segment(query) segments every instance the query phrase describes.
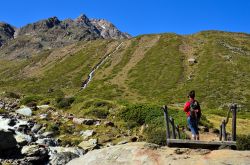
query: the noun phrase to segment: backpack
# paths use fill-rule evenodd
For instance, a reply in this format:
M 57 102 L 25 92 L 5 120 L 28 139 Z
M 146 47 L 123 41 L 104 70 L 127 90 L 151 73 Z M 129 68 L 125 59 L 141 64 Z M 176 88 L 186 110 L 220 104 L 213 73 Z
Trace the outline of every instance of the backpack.
M 190 117 L 194 119 L 198 119 L 200 117 L 197 110 L 199 110 L 200 109 L 199 104 L 195 99 L 194 101 L 190 102 Z

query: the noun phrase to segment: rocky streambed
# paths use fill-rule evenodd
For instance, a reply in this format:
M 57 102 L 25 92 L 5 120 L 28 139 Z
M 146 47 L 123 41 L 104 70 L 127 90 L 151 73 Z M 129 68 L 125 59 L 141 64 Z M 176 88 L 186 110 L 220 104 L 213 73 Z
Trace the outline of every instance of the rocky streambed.
M 25 118 L 15 113 L 9 113 L 0 115 L 0 162 L 4 163 L 19 164 L 66 164 L 70 160 L 79 156 L 85 154 L 85 150 L 77 147 L 64 147 L 60 146 L 59 140 L 53 137 L 53 132 L 45 132 L 46 125 L 37 124 L 33 121 Z
M 94 149 L 104 148 L 113 145 L 109 139 L 100 140 L 94 135 L 103 136 L 94 130 L 95 129 L 107 128 L 116 130 L 117 129 L 112 121 L 87 118 L 78 118 L 71 114 L 66 114 L 63 112 L 47 105 L 32 105 L 28 107 L 24 106 L 19 107 L 19 101 L 14 101 L 15 105 L 11 102 L 7 103 L 0 100 L 1 107 L 0 118 L 0 164 L 41 164 L 62 165 L 67 163 L 71 160 L 79 157 Z M 71 143 L 72 141 L 70 134 L 78 138 L 78 142 L 74 144 L 70 143 L 65 143 L 61 137 L 66 137 Z M 117 142 L 117 144 L 126 143 L 129 141 L 122 141 L 122 143 Z M 77 132 L 73 127 L 80 127 Z M 61 134 L 58 135 L 58 130 Z

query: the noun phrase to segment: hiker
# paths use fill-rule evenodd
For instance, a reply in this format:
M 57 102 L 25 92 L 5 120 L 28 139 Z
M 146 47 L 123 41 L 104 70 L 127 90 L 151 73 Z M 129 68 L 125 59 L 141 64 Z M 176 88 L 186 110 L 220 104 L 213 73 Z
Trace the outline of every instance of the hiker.
M 188 95 L 189 101 L 186 102 L 184 108 L 184 112 L 186 112 L 188 125 L 191 130 L 192 134 L 192 139 L 195 140 L 199 140 L 198 123 L 200 119 L 201 115 L 201 111 L 200 106 L 197 100 L 195 100 L 195 91 L 193 90 L 191 91 L 190 91 Z

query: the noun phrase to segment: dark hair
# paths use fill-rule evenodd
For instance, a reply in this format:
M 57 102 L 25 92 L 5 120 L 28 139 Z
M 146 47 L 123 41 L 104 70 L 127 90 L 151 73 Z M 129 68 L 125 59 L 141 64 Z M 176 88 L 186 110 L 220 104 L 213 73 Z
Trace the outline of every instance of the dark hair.
M 188 95 L 190 98 L 194 98 L 195 96 L 195 91 L 193 90 L 191 90 Z

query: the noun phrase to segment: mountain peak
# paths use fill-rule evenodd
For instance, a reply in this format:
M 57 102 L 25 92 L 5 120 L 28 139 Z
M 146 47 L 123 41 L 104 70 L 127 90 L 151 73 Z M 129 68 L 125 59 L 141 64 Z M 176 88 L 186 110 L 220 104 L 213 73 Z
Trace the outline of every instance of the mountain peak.
M 81 14 L 80 16 L 75 19 L 75 21 L 77 24 L 90 26 L 91 24 L 89 19 L 85 14 Z
M 129 34 L 121 32 L 115 25 L 108 21 L 104 19 L 92 19 L 90 20 L 93 25 L 97 27 L 97 29 L 101 32 L 101 36 L 104 38 L 109 38 L 120 39 L 131 38 L 131 36 Z

